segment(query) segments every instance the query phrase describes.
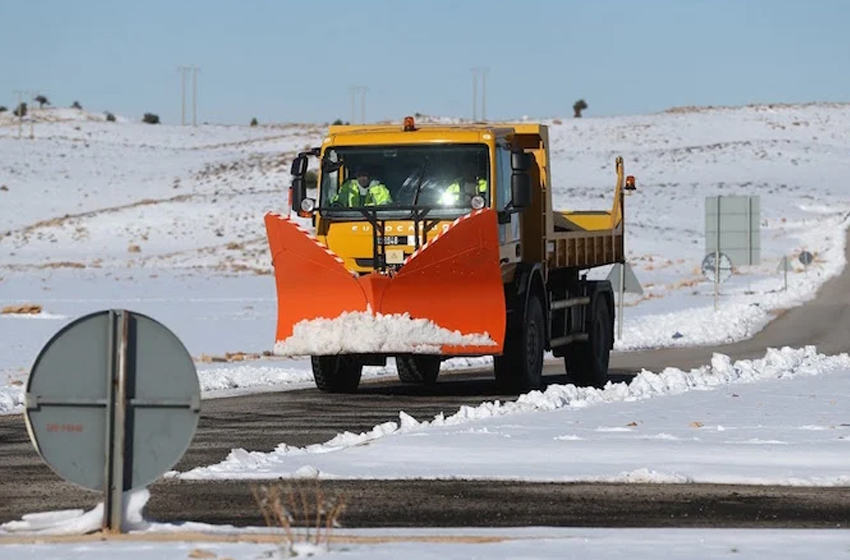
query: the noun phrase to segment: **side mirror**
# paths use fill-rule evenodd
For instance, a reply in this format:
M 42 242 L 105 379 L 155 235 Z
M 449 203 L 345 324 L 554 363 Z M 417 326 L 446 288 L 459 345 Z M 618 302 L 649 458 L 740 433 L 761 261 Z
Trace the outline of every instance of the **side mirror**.
M 303 176 L 296 176 L 292 182 L 292 207 L 295 209 L 300 209 L 302 201 L 306 198 L 306 182 Z
M 531 182 L 530 176 L 526 173 L 522 173 L 514 172 L 511 177 L 511 187 L 512 207 L 518 209 L 524 209 L 531 205 L 532 201 Z
M 520 151 L 515 151 L 511 153 L 511 166 L 513 171 L 519 171 L 524 172 L 529 170 L 532 164 L 532 154 Z
M 308 165 L 307 156 L 301 154 L 296 157 L 293 161 L 291 167 L 291 175 L 294 177 L 303 177 L 307 170 Z

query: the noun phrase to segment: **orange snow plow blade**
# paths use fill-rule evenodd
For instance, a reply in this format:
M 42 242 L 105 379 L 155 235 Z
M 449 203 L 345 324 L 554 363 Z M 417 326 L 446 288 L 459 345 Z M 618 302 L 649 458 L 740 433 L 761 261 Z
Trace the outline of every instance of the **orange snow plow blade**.
M 323 247 L 307 232 L 290 220 L 272 212 L 265 215 L 265 223 L 275 274 L 278 309 L 276 341 L 285 340 L 293 334 L 293 326 L 301 320 L 336 317 L 347 311 L 366 311 L 366 302 L 363 292 L 351 272 L 345 269 L 341 260 Z
M 506 311 L 499 255 L 498 227 L 496 213 L 491 210 L 483 210 L 464 216 L 410 257 L 386 289 L 381 307 L 383 314 L 408 312 L 412 317 L 428 318 L 443 328 L 462 333 L 487 333 L 494 344 L 478 347 L 467 345 L 443 345 L 442 354 L 501 354 L 505 331 Z
M 281 355 L 319 355 L 329 353 L 438 353 L 446 355 L 484 355 L 501 353 L 505 334 L 505 305 L 499 258 L 498 228 L 495 211 L 481 209 L 461 218 L 408 258 L 396 275 L 386 275 L 375 272 L 359 277 L 346 269 L 342 260 L 294 223 L 273 213 L 266 214 L 265 220 L 275 273 L 278 302 L 278 320 L 275 353 Z M 344 340 L 327 342 L 334 336 L 334 327 L 328 322 L 316 322 L 312 331 L 308 322 L 301 331 L 295 326 L 304 321 L 339 318 L 345 312 L 362 314 L 365 319 L 361 324 L 346 322 Z M 347 346 L 351 341 L 359 341 L 367 346 Z M 369 328 L 370 332 L 357 332 L 362 328 Z

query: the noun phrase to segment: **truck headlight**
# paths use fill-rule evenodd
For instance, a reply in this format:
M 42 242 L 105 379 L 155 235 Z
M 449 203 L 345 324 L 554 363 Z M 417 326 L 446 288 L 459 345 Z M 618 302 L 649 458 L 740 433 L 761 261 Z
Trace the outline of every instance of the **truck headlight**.
M 305 198 L 301 200 L 300 206 L 301 210 L 308 213 L 313 211 L 315 207 L 315 201 L 310 198 Z

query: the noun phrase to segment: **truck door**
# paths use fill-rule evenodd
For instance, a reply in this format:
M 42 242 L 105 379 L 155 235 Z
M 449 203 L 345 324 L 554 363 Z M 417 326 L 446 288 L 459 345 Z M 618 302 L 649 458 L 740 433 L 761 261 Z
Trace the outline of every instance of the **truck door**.
M 504 210 L 511 197 L 510 181 L 512 172 L 511 167 L 511 154 L 509 144 L 498 144 L 496 148 L 496 209 L 500 211 Z M 519 254 L 520 238 L 519 213 L 511 213 L 509 223 L 499 225 L 500 261 L 510 263 L 521 261 Z

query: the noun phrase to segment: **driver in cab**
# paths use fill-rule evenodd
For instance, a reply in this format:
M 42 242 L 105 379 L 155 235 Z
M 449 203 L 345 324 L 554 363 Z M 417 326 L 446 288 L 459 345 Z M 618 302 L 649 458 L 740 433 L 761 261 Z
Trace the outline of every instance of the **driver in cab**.
M 386 205 L 392 203 L 392 198 L 389 189 L 380 181 L 372 178 L 372 174 L 368 168 L 360 167 L 352 178 L 343 183 L 337 194 L 332 197 L 330 202 L 332 206 L 352 207 Z

